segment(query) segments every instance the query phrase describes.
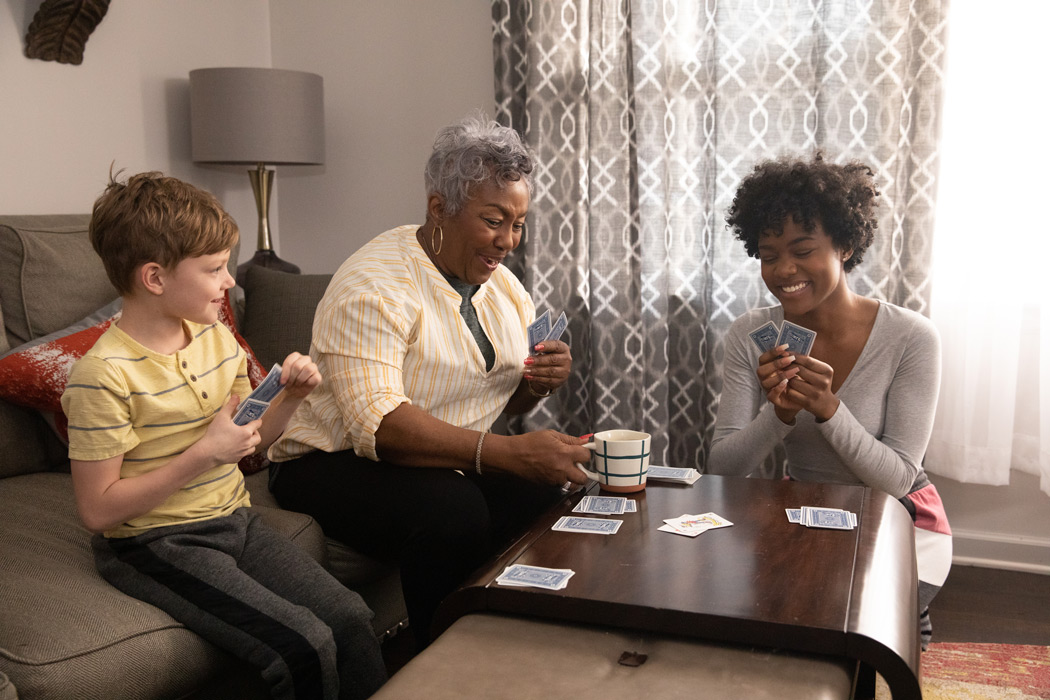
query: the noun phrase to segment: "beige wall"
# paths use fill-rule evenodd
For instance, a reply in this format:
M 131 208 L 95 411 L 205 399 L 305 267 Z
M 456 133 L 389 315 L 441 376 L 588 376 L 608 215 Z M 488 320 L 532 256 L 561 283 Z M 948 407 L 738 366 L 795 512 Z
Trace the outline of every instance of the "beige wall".
M 24 34 L 38 3 L 25 0 L 0 2 L 0 135 L 0 213 L 11 214 L 86 212 L 105 184 L 110 161 L 132 172 L 157 168 L 214 191 L 245 230 L 242 260 L 254 250 L 256 214 L 247 176 L 241 167 L 197 167 L 189 161 L 188 110 L 188 71 L 211 66 L 267 66 L 315 71 L 325 78 L 328 156 L 325 166 L 279 169 L 272 213 L 275 244 L 281 256 L 300 264 L 306 272 L 330 272 L 355 249 L 383 229 L 420 220 L 423 211 L 422 166 L 436 130 L 474 107 L 494 110 L 489 4 L 488 0 L 139 0 L 114 3 L 88 42 L 83 65 L 73 67 L 23 57 Z M 962 561 L 1050 571 L 1050 499 L 1038 491 L 1034 478 L 1019 473 L 1007 487 L 974 486 L 934 476 L 956 531 L 956 550 Z

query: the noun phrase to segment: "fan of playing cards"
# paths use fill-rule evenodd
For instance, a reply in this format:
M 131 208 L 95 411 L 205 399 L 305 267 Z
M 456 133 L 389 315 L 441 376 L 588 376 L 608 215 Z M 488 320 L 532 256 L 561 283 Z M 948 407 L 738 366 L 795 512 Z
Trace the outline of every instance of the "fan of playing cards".
M 563 311 L 552 326 L 550 310 L 545 310 L 533 323 L 529 325 L 527 330 L 528 340 L 528 354 L 535 354 L 536 345 L 547 340 L 559 340 L 567 325 L 566 315 Z
M 779 329 L 773 321 L 769 321 L 755 330 L 751 331 L 749 335 L 762 354 L 782 345 L 787 344 L 789 352 L 796 355 L 809 355 L 817 333 L 786 320 Z

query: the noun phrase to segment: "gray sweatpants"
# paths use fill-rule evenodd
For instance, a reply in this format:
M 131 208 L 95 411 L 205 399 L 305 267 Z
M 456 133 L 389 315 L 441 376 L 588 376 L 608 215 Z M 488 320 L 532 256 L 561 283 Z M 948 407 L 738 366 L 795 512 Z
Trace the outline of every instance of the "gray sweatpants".
M 261 670 L 274 698 L 283 700 L 367 698 L 387 679 L 378 641 L 370 624 L 373 614 L 358 594 L 346 588 L 295 544 L 266 526 L 252 510 L 243 507 L 227 517 L 160 528 L 129 538 L 92 538 L 96 564 L 102 576 L 119 590 L 161 609 L 210 642 Z

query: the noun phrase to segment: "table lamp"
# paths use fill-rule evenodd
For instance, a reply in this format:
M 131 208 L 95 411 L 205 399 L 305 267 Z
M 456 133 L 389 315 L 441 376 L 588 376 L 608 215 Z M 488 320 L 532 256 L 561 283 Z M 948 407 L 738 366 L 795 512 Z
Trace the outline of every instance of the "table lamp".
M 321 76 L 307 72 L 267 68 L 231 67 L 190 70 L 190 96 L 192 159 L 197 163 L 254 165 L 248 171 L 258 211 L 258 249 L 251 260 L 238 267 L 237 280 L 241 285 L 248 267 L 254 265 L 295 273 L 300 272 L 298 267 L 279 258 L 273 248 L 270 236 L 268 213 L 274 173 L 267 165 L 316 165 L 324 163 L 324 125 L 323 82 Z

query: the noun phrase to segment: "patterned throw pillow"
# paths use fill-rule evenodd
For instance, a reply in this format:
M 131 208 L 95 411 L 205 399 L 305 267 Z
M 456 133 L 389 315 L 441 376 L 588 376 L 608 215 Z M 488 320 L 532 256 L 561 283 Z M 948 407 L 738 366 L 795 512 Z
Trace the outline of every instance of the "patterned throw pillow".
M 67 427 L 68 423 L 62 410 L 61 399 L 73 364 L 89 350 L 103 333 L 119 316 L 120 303 L 119 299 L 69 327 L 22 345 L 0 358 L 0 397 L 12 403 L 41 411 L 63 441 L 68 443 Z M 235 326 L 234 317 L 227 291 L 218 319 L 227 326 L 246 353 L 249 379 L 253 389 L 261 382 L 267 373 Z M 244 457 L 238 465 L 246 473 L 252 473 L 265 467 L 267 463 L 263 454 Z

